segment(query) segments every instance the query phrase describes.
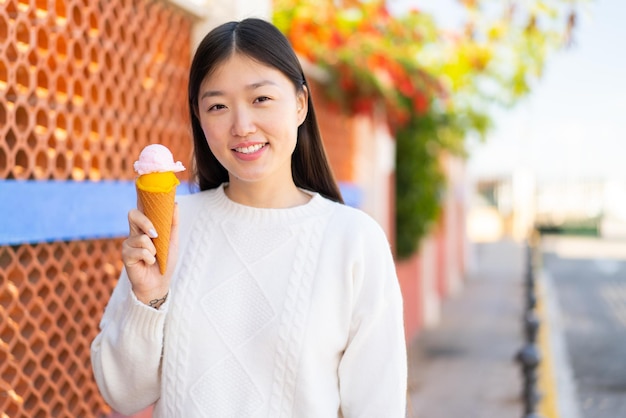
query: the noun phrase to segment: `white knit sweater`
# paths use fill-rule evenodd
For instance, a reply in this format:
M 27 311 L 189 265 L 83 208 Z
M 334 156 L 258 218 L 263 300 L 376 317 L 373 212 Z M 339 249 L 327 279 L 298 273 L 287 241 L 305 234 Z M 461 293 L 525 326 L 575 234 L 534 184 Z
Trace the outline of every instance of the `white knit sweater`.
M 317 194 L 304 206 L 286 209 L 261 209 L 244 206 L 229 200 L 222 187 L 179 198 L 181 251 L 167 302 L 157 311 L 136 300 L 124 271 L 102 317 L 100 333 L 92 344 L 92 362 L 96 381 L 105 400 L 117 411 L 129 415 L 155 403 L 154 417 L 181 418 L 206 417 L 405 417 L 407 366 L 402 313 L 402 299 L 388 242 L 379 224 L 359 210 L 330 201 Z

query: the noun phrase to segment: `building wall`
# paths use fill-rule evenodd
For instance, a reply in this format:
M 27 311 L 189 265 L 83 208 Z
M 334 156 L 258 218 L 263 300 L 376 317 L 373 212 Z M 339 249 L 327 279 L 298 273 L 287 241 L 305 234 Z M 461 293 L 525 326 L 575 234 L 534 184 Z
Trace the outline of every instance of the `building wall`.
M 326 151 L 335 176 L 340 185 L 346 203 L 364 210 L 380 223 L 390 239 L 393 235 L 394 225 L 390 203 L 394 198 L 394 191 L 392 187 L 393 166 L 394 162 L 393 141 L 382 118 L 374 115 L 363 115 L 349 116 L 342 112 L 336 105 L 325 100 L 320 86 L 309 80 L 317 117 Z
M 430 233 L 421 240 L 417 253 L 405 260 L 396 260 L 397 271 L 404 298 L 405 332 L 409 345 L 423 328 L 435 327 L 439 323 L 442 303 L 445 299 L 462 290 L 468 267 L 467 258 L 467 238 L 465 230 L 465 223 L 468 202 L 466 189 L 465 168 L 463 161 L 455 157 L 443 156 L 441 160 L 447 179 L 447 186 L 442 195 L 442 211 L 438 221 L 431 229 Z

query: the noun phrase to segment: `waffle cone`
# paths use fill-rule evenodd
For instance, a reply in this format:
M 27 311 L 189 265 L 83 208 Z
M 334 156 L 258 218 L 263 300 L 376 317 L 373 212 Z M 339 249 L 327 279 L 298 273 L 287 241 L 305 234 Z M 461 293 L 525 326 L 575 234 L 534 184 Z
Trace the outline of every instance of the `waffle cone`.
M 153 224 L 159 237 L 152 239 L 156 249 L 156 259 L 158 263 L 161 274 L 165 274 L 167 263 L 172 223 L 175 204 L 176 187 L 173 187 L 171 191 L 162 193 L 158 192 L 149 192 L 137 189 L 138 196 L 143 206 L 143 211 Z

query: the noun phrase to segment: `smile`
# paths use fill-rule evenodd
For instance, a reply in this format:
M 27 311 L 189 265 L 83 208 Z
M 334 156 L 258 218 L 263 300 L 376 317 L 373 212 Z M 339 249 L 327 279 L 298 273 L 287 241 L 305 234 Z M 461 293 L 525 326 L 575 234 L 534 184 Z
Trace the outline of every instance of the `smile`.
M 240 147 L 234 148 L 235 151 L 241 153 L 246 154 L 250 154 L 254 153 L 258 151 L 267 145 L 267 144 L 263 143 L 265 144 L 257 144 L 246 147 Z

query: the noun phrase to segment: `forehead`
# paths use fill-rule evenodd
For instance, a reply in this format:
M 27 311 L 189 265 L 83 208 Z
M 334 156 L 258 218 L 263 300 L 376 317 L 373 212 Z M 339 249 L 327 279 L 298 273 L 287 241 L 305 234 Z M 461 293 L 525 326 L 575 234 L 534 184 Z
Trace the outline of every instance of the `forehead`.
M 290 83 L 289 79 L 279 70 L 269 65 L 260 62 L 242 53 L 235 53 L 217 65 L 213 71 L 204 78 L 201 87 L 204 88 L 218 84 L 226 83 L 230 87 L 258 82 L 260 80 L 271 80 L 277 83 Z

